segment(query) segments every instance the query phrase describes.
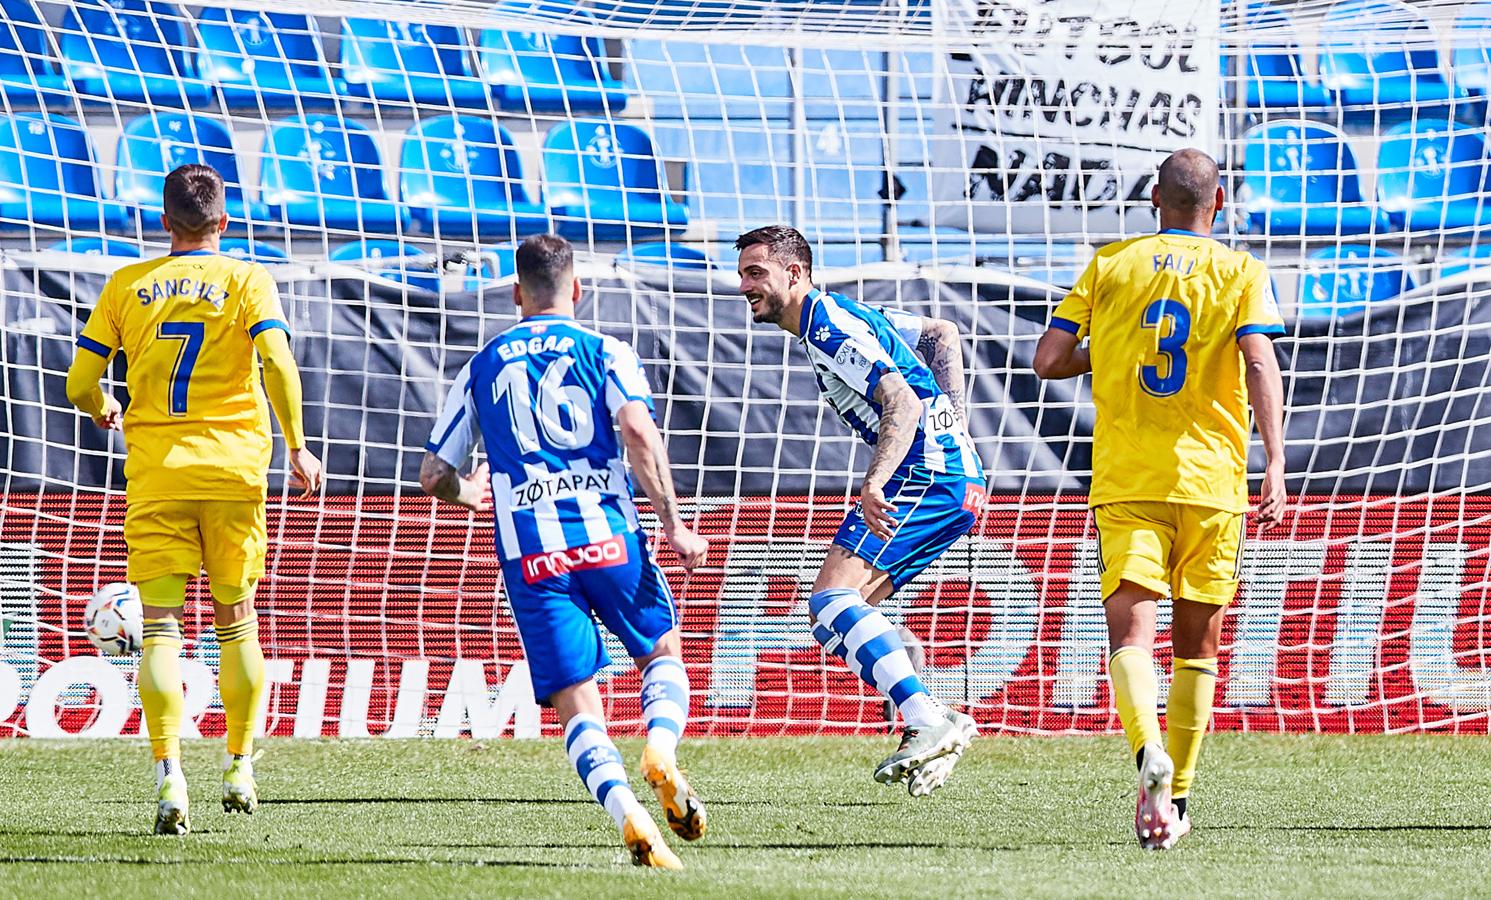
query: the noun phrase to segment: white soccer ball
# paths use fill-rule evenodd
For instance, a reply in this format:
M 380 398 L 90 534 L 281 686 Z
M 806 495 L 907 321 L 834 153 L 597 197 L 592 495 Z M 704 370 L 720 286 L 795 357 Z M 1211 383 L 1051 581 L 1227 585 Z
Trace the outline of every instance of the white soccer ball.
M 84 628 L 89 641 L 103 654 L 117 656 L 138 652 L 142 646 L 143 615 L 140 596 L 135 586 L 127 583 L 115 583 L 104 586 L 95 593 L 87 605 L 84 615 Z

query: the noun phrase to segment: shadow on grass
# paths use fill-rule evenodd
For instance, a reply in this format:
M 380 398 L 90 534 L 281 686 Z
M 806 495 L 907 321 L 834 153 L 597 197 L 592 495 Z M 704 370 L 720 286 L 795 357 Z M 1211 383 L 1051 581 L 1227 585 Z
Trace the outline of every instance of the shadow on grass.
M 291 859 L 243 860 L 234 864 L 240 866 L 399 866 L 485 868 L 575 868 L 575 863 L 525 860 L 448 860 L 361 858 L 320 858 L 316 859 Z M 50 864 L 75 865 L 80 863 L 155 866 L 222 866 L 221 860 L 212 859 L 168 859 L 91 855 L 60 855 L 0 855 L 0 864 Z
M 1447 823 L 1443 824 L 1354 825 L 1283 825 L 1277 826 L 1237 825 L 1214 825 L 1206 826 L 1206 831 L 1274 831 L 1340 833 L 1451 832 L 1491 832 L 1491 825 L 1480 825 Z
M 293 798 L 261 798 L 260 805 L 353 805 L 376 804 L 487 804 L 522 805 L 595 805 L 595 801 L 587 798 L 535 798 L 491 797 L 350 797 L 330 798 L 297 797 Z M 879 801 L 866 801 L 800 802 L 792 805 L 799 807 L 840 808 L 885 807 L 896 805 L 892 800 Z M 760 807 L 781 808 L 781 800 L 737 800 L 712 798 L 707 801 L 708 807 Z

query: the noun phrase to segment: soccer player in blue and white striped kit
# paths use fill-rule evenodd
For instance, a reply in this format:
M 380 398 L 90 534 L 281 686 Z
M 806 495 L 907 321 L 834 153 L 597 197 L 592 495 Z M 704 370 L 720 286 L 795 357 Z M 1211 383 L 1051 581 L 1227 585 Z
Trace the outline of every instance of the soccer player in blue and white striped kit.
M 631 346 L 576 323 L 573 308 L 580 295 L 569 243 L 555 234 L 528 238 L 516 252 L 518 283 L 513 294 L 523 318 L 482 347 L 459 374 L 432 433 L 421 472 L 421 486 L 431 495 L 478 511 L 493 510 L 505 588 L 529 665 L 535 697 L 555 708 L 563 725 L 567 754 L 592 795 L 615 820 L 636 865 L 675 869 L 683 866 L 630 788 L 621 756 L 606 731 L 602 701 L 593 676 L 610 662 L 593 616 L 620 639 L 642 673 L 642 713 L 648 729 L 641 771 L 661 802 L 671 828 L 687 841 L 701 837 L 706 825 L 704 808 L 677 767 L 675 755 L 689 707 L 689 681 L 681 659 L 677 608 L 665 578 L 652 559 L 639 523 L 622 450 L 659 518 L 665 536 L 689 570 L 703 562 L 709 544 L 683 524 L 645 375 Z M 488 461 L 466 477 L 457 473 L 471 455 L 480 432 Z
M 809 604 L 813 636 L 865 681 L 895 703 L 906 726 L 898 750 L 875 767 L 874 778 L 881 783 L 906 783 L 912 796 L 924 796 L 943 784 L 977 730 L 970 716 L 950 710 L 930 694 L 918 676 L 896 629 L 876 607 L 896 590 L 910 581 L 973 527 L 987 492 L 983 467 L 966 429 L 961 341 L 953 323 L 865 305 L 843 295 L 821 291 L 812 286 L 812 250 L 799 232 L 786 226 L 765 226 L 738 237 L 740 286 L 757 323 L 771 323 L 798 337 L 815 371 L 821 394 L 852 431 L 874 449 L 856 506 L 841 525 L 814 584 Z

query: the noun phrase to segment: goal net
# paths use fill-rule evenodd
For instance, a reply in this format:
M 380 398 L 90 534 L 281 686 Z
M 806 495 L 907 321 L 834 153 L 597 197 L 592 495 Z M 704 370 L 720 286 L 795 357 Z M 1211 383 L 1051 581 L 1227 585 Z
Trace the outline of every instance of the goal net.
M 810 639 L 805 594 L 869 456 L 818 398 L 811 368 L 787 334 L 752 323 L 735 289 L 733 238 L 762 223 L 792 223 L 810 238 L 820 286 L 956 322 L 965 338 L 972 429 L 992 482 L 976 531 L 885 606 L 919 644 L 925 680 L 994 732 L 1057 734 L 1113 731 L 1094 537 L 1086 510 L 1093 415 L 1086 381 L 1040 384 L 1029 364 L 1050 311 L 1100 245 L 1156 229 L 1148 198 L 1158 162 L 1178 147 L 1201 146 L 1221 162 L 1230 198 L 1214 236 L 1267 262 L 1290 330 L 1276 345 L 1286 378 L 1290 509 L 1281 527 L 1246 539 L 1242 591 L 1226 616 L 1216 728 L 1281 731 L 1487 731 L 1491 670 L 1489 373 L 1486 104 L 1491 13 L 1467 4 L 1353 0 L 1217 5 L 1152 0 L 817 2 L 260 2 L 184 7 L 136 0 L 8 0 L 0 32 L 0 416 L 0 735 L 138 735 L 133 659 L 96 657 L 80 630 L 83 607 L 97 587 L 124 579 L 122 442 L 70 408 L 62 384 L 76 338 L 110 272 L 137 256 L 164 253 L 158 196 L 165 171 L 185 162 L 210 161 L 230 183 L 228 252 L 266 263 L 281 289 L 305 386 L 308 431 L 330 474 L 325 497 L 291 499 L 281 449 L 270 472 L 270 570 L 258 593 L 270 681 L 267 731 L 292 736 L 532 736 L 555 726 L 533 702 L 486 522 L 423 497 L 416 478 L 425 440 L 449 381 L 484 340 L 514 322 L 512 248 L 527 234 L 557 229 L 578 246 L 582 320 L 632 343 L 648 368 L 681 495 L 713 545 L 706 567 L 687 576 L 667 550 L 659 558 L 680 601 L 696 734 L 870 732 L 887 726 L 881 701 Z M 185 619 L 189 730 L 221 734 L 211 609 L 200 586 Z M 638 726 L 638 680 L 618 643 L 601 681 L 613 723 Z

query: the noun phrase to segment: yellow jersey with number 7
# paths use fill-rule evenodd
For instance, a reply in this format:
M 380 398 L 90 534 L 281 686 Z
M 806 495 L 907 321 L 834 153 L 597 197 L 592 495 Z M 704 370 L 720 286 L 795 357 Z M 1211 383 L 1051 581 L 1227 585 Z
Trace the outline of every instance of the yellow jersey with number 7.
M 79 347 L 107 357 L 121 349 L 126 357 L 129 404 L 122 423 L 127 450 L 125 470 L 129 500 L 265 499 L 273 436 L 253 338 L 266 328 L 288 328 L 273 278 L 263 266 L 206 251 L 190 251 L 125 266 L 110 278 L 78 339 Z
M 1092 391 L 1096 414 L 1093 438 L 1090 505 L 1134 501 L 1160 501 L 1196 505 L 1236 513 L 1247 512 L 1247 450 L 1251 426 L 1243 361 L 1237 341 L 1246 334 L 1282 335 L 1284 327 L 1264 263 L 1201 234 L 1172 230 L 1112 244 L 1100 250 L 1055 312 L 1050 325 L 1090 339 Z

